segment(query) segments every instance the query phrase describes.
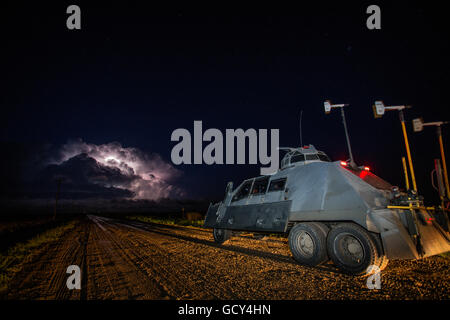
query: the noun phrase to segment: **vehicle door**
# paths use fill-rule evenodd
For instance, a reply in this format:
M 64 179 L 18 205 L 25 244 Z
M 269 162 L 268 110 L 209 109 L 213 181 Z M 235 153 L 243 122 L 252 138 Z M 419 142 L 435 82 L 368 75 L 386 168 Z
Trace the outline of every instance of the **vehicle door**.
M 264 202 L 265 198 L 266 191 L 268 186 L 269 180 L 270 177 L 267 176 L 265 177 L 256 178 L 254 182 L 248 199 L 247 204 L 260 204 Z
M 286 230 L 291 201 L 284 201 L 284 189 L 287 178 L 277 179 L 269 183 L 270 177 L 264 177 L 262 178 L 256 178 L 249 193 L 254 192 L 254 193 L 246 197 L 245 203 L 243 203 L 244 199 L 240 198 L 247 192 L 244 184 L 241 192 L 236 193 L 235 205 L 230 205 L 227 209 L 226 214 L 221 226 L 229 229 L 255 231 L 274 232 L 283 232 Z M 267 199 L 268 195 L 272 199 L 269 203 Z

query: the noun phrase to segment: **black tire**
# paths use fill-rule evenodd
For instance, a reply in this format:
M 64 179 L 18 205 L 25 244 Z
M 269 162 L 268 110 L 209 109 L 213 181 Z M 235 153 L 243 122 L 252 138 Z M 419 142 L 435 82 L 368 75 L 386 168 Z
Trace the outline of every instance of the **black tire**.
M 357 225 L 349 223 L 342 223 L 333 228 L 328 234 L 327 245 L 328 254 L 337 267 L 345 273 L 353 275 L 367 275 L 368 267 L 372 265 L 378 266 L 380 259 L 375 241 L 372 238 L 365 230 Z
M 326 225 L 324 223 L 318 222 L 311 222 L 321 229 L 322 232 L 325 239 L 327 238 L 330 228 Z M 326 249 L 326 239 L 325 241 L 325 245 L 324 245 L 326 256 L 326 261 L 322 262 L 322 264 L 326 263 L 326 262 L 330 261 L 330 259 L 328 255 L 328 253 Z
M 213 231 L 213 236 L 216 243 L 221 244 L 225 242 L 231 238 L 232 232 L 231 230 L 224 229 L 220 229 L 214 228 Z
M 310 266 L 316 266 L 328 261 L 328 257 L 326 249 L 326 234 L 322 228 L 314 223 L 298 223 L 290 231 L 288 239 L 290 250 L 295 260 L 302 264 Z
M 323 233 L 325 237 L 326 238 L 330 229 L 328 229 L 330 228 L 323 223 L 319 222 L 311 222 L 311 224 L 313 224 L 320 228 Z

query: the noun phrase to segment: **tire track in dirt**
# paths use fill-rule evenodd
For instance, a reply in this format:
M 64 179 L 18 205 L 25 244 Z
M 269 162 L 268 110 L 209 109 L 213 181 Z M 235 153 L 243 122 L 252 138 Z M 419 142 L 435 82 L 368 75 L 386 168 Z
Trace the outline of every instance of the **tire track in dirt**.
M 129 242 L 129 246 L 138 250 L 130 250 L 124 253 L 131 261 L 149 277 L 153 278 L 172 298 L 182 298 L 178 293 L 181 288 L 185 288 L 186 284 L 177 277 L 174 277 L 174 271 L 170 263 L 171 262 L 170 257 L 165 254 L 160 255 L 161 251 L 155 250 L 159 247 L 153 243 L 159 243 L 158 239 L 153 239 L 150 243 L 148 238 L 143 241 L 136 241 L 141 233 L 148 235 L 147 231 L 131 226 L 109 220 L 102 220 L 108 224 L 108 229 L 118 237 L 123 242 Z M 180 268 L 180 264 L 176 263 L 177 269 Z M 131 233 L 127 232 L 130 230 L 134 231 Z
M 232 291 L 244 292 L 248 292 L 247 287 L 239 283 L 233 283 L 233 290 L 224 286 L 223 280 L 227 277 L 227 269 L 223 269 L 217 268 L 216 262 L 209 257 L 212 252 L 207 252 L 213 250 L 217 250 L 201 244 L 193 249 L 191 241 L 175 237 L 171 242 L 167 238 L 163 238 L 165 233 L 150 231 L 161 237 L 161 241 L 164 241 L 164 247 L 153 247 L 157 254 L 164 257 L 163 261 L 170 262 L 175 259 L 177 266 L 176 272 L 160 266 L 159 273 L 164 273 L 164 280 L 167 281 L 173 277 L 171 288 L 177 288 L 178 298 L 195 298 L 199 299 L 228 298 L 239 298 L 231 294 Z M 134 234 L 133 240 L 142 245 L 148 240 L 148 234 L 144 233 Z M 213 274 L 209 271 L 214 270 Z
M 80 292 L 77 290 L 68 290 L 66 286 L 67 275 L 66 270 L 69 265 L 76 264 L 80 264 L 82 255 L 80 247 L 80 237 L 83 233 L 86 227 L 85 223 L 78 223 L 74 229 L 64 234 L 58 241 L 44 245 L 37 254 L 33 253 L 29 256 L 19 272 L 16 273 L 9 286 L 9 290 L 6 294 L 6 298 L 13 299 L 80 299 Z
M 109 255 L 104 255 L 100 247 L 101 241 L 98 236 L 96 228 L 93 228 L 88 244 L 90 253 L 88 257 L 88 266 L 87 281 L 87 298 L 96 297 L 100 297 L 104 299 L 110 298 L 118 296 L 111 281 L 111 272 L 107 272 L 106 265 L 114 265 Z M 120 279 L 119 275 L 115 267 L 113 270 L 116 279 Z M 96 277 L 90 276 L 91 275 L 96 275 Z M 108 262 L 104 263 L 106 259 Z
M 127 234 L 122 241 L 130 241 L 133 246 L 140 248 L 140 252 L 130 251 L 129 258 L 135 261 L 138 266 L 146 270 L 147 275 L 157 280 L 160 285 L 166 289 L 173 296 L 179 299 L 188 299 L 194 297 L 189 283 L 185 281 L 187 279 L 179 276 L 180 274 L 187 275 L 192 274 L 192 269 L 186 265 L 186 259 L 180 259 L 173 261 L 170 254 L 166 249 L 162 249 L 157 246 L 149 244 L 148 239 L 148 233 L 141 229 L 137 229 L 131 226 L 133 230 L 132 234 Z M 109 225 L 110 229 L 124 233 L 123 226 L 129 228 L 131 227 L 120 223 L 114 224 Z M 218 298 L 211 291 L 207 291 L 209 298 Z M 171 262 L 177 266 L 177 273 L 171 267 Z M 205 294 L 205 289 L 201 291 Z M 141 251 L 144 247 L 145 252 Z M 168 241 L 162 238 L 162 241 Z
M 100 218 L 96 217 L 96 226 L 100 227 L 95 229 L 95 238 L 92 239 L 92 244 L 96 249 L 96 254 L 100 262 L 101 269 L 99 273 L 96 269 L 92 270 L 88 276 L 94 279 L 94 277 L 98 278 L 98 274 L 103 275 L 108 283 L 109 291 L 105 288 L 101 289 L 96 288 L 96 291 L 92 291 L 90 296 L 97 298 L 102 292 L 108 294 L 110 298 L 143 299 L 162 299 L 167 297 L 166 292 L 160 287 L 158 283 L 146 276 L 142 276 L 142 270 L 138 268 L 134 262 L 126 256 L 131 247 L 124 242 L 116 240 L 112 233 L 111 226 L 107 224 Z M 99 281 L 95 281 L 99 285 Z

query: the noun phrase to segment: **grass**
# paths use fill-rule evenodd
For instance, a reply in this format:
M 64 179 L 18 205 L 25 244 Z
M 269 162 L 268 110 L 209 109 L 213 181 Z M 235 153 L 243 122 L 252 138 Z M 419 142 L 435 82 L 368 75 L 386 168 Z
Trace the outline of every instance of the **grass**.
M 57 240 L 65 233 L 75 227 L 76 221 L 70 221 L 70 222 L 55 228 L 46 231 L 25 242 L 17 243 L 5 252 L 0 253 L 0 292 L 7 289 L 9 283 L 15 274 L 21 270 L 23 264 L 31 261 L 32 256 L 31 254 L 34 250 L 43 245 Z
M 189 220 L 180 218 L 168 217 L 163 218 L 159 217 L 153 217 L 137 215 L 133 215 L 135 216 L 127 216 L 126 219 L 141 221 L 141 222 L 154 223 L 170 225 L 192 226 L 197 227 L 202 227 L 204 222 L 204 220 Z

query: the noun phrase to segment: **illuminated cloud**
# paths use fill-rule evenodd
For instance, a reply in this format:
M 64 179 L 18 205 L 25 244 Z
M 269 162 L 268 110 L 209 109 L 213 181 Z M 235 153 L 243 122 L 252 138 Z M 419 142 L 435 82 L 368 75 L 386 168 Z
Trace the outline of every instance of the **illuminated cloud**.
M 115 142 L 99 145 L 87 143 L 79 139 L 74 141 L 70 141 L 61 147 L 57 154 L 47 163 L 61 168 L 70 162 L 76 160 L 78 165 L 81 163 L 84 167 L 85 178 L 91 183 L 103 187 L 127 190 L 133 194 L 132 199 L 143 199 L 156 200 L 161 198 L 176 197 L 181 197 L 185 193 L 173 183 L 181 175 L 181 171 L 177 170 L 170 164 L 166 162 L 157 154 L 151 154 L 145 153 L 136 148 L 124 147 L 119 143 Z M 85 161 L 92 159 L 96 161 Z

